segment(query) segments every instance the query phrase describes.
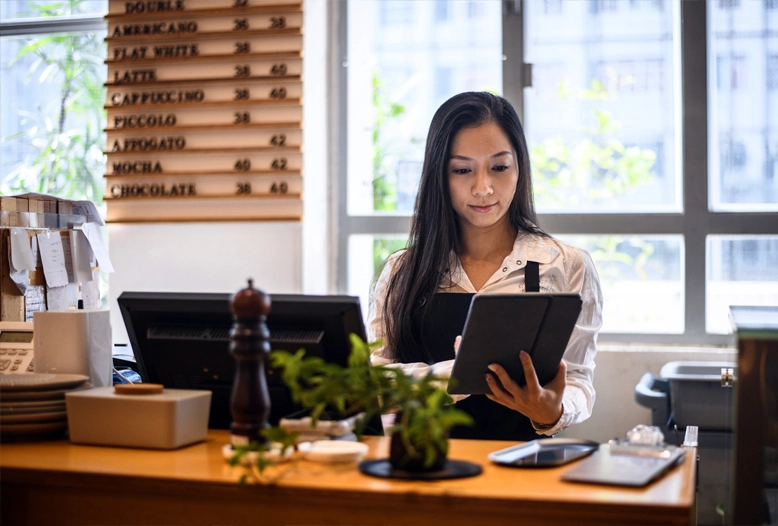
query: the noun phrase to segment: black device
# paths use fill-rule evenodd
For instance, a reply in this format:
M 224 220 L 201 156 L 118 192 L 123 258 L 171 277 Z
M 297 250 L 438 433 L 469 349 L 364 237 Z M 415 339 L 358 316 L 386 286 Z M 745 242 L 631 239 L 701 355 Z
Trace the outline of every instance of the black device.
M 127 330 L 139 373 L 144 382 L 158 383 L 168 388 L 211 390 L 212 394 L 209 428 L 228 429 L 231 421 L 230 401 L 236 363 L 229 349 L 233 318 L 230 308 L 231 294 L 211 293 L 123 292 L 117 300 Z M 271 294 L 271 309 L 266 321 L 270 334 L 271 349 L 293 352 L 303 348 L 308 356 L 318 356 L 327 361 L 346 367 L 351 348 L 349 335 L 353 333 L 366 340 L 366 333 L 358 297 Z M 275 425 L 283 417 L 299 412 L 301 408 L 294 403 L 278 372 L 269 368 L 267 376 L 271 402 L 270 424 Z M 367 431 L 382 434 L 380 423 L 370 422 Z
M 462 334 L 462 339 L 451 375 L 455 381 L 449 383 L 448 392 L 452 394 L 484 394 L 491 393 L 485 378 L 489 373 L 488 364 L 497 363 L 504 367 L 511 378 L 521 386 L 526 384 L 519 354 L 522 349 L 530 354 L 540 385 L 544 385 L 554 378 L 582 307 L 580 295 L 576 293 L 525 293 L 521 294 L 498 294 L 473 296 Z
M 496 464 L 512 467 L 549 467 L 562 465 L 579 459 L 589 455 L 598 449 L 600 444 L 595 441 L 566 438 L 549 438 L 545 439 L 537 439 L 488 454 L 488 458 Z

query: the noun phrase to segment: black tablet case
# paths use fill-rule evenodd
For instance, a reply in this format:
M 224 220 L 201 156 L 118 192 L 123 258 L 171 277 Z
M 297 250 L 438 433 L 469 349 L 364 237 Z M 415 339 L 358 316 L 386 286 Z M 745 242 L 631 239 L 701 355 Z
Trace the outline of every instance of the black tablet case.
M 526 293 L 514 294 L 474 295 L 462 333 L 463 337 L 451 376 L 455 380 L 449 383 L 448 392 L 452 394 L 486 394 L 491 392 L 485 379 L 489 364 L 498 363 L 504 367 L 512 379 L 522 386 L 526 384 L 519 354 L 521 350 L 527 351 L 531 356 L 540 384 L 544 385 L 553 379 L 581 310 L 582 302 L 578 293 Z

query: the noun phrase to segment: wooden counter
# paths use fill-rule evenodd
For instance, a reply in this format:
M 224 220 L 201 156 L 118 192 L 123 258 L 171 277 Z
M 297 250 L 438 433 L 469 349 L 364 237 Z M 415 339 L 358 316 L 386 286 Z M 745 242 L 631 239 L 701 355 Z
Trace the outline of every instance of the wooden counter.
M 228 432 L 211 430 L 205 442 L 174 451 L 160 451 L 74 445 L 66 441 L 0 444 L 0 523 L 6 524 L 443 524 L 447 526 L 482 524 L 573 524 L 579 525 L 628 524 L 691 524 L 694 516 L 696 454 L 687 454 L 686 460 L 662 479 L 641 490 L 560 482 L 559 476 L 570 465 L 549 469 L 513 469 L 490 464 L 486 454 L 513 444 L 508 442 L 451 440 L 451 458 L 474 461 L 484 466 L 482 476 L 437 482 L 400 481 L 374 478 L 359 473 L 355 464 L 329 465 L 297 460 L 274 469 L 285 470 L 275 485 L 237 485 L 242 469 L 227 466 L 220 450 L 228 441 Z M 368 458 L 386 458 L 388 439 L 371 437 L 365 440 L 372 446 Z

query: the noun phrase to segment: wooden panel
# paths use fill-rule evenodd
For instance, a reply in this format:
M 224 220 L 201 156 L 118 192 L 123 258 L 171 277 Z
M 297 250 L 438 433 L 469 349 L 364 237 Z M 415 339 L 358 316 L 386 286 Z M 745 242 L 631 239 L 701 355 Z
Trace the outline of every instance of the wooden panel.
M 108 153 L 200 150 L 208 148 L 218 149 L 231 148 L 248 149 L 286 147 L 300 148 L 302 141 L 302 130 L 298 128 L 254 128 L 251 133 L 246 133 L 244 127 L 228 126 L 218 130 L 207 127 L 194 129 L 189 127 L 170 130 L 166 133 L 160 133 L 156 130 L 121 129 L 107 131 L 107 143 Z
M 640 489 L 565 483 L 559 477 L 568 466 L 546 469 L 515 469 L 490 464 L 487 453 L 509 446 L 508 442 L 452 440 L 450 457 L 482 464 L 483 474 L 475 477 L 431 482 L 378 479 L 360 474 L 354 464 L 329 465 L 298 461 L 275 468 L 274 485 L 241 487 L 237 482 L 243 470 L 226 466 L 220 448 L 228 442 L 228 431 L 211 431 L 206 442 L 170 452 L 71 445 L 65 441 L 24 444 L 4 444 L 0 465 L 2 524 L 83 524 L 129 522 L 136 524 L 352 524 L 528 524 L 533 525 L 564 524 L 592 525 L 615 524 L 692 524 L 694 506 L 696 455 L 693 449 L 682 464 L 658 481 Z M 386 438 L 368 438 L 369 458 L 386 458 L 388 446 Z M 128 510 L 129 516 L 116 516 L 118 510 Z
M 252 55 L 274 53 L 298 53 L 302 48 L 302 34 L 274 34 L 268 35 L 242 34 L 211 38 L 203 37 L 196 40 L 192 39 L 178 38 L 173 42 L 164 40 L 153 44 L 146 43 L 129 45 L 123 42 L 110 41 L 108 45 L 108 64 L 113 64 L 138 60 L 240 55 Z
M 149 87 L 138 87 L 131 85 L 109 86 L 107 94 L 107 107 L 151 106 L 157 108 L 189 104 L 240 101 L 247 102 L 292 99 L 300 100 L 302 96 L 302 82 L 287 76 L 270 79 L 242 79 L 239 83 L 232 79 L 225 82 L 221 79 L 213 79 L 212 83 L 201 79 L 193 81 L 184 81 L 159 84 Z
M 295 7 L 299 7 L 299 0 L 109 0 L 108 19 L 118 16 L 155 16 L 174 15 L 184 13 L 191 13 L 204 10 L 208 12 L 240 12 L 248 8 L 255 8 L 269 10 L 277 10 L 280 5 Z
M 108 13 L 107 100 L 107 217 L 109 221 L 193 221 L 302 219 L 302 7 L 301 2 L 257 0 L 111 0 Z

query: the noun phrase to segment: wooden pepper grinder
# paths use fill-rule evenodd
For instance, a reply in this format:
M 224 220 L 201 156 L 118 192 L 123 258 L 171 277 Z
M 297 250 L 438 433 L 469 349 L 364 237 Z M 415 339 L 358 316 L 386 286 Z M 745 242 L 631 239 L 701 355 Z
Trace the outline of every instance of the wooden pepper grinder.
M 235 293 L 231 302 L 234 323 L 230 334 L 231 338 L 230 351 L 237 361 L 231 399 L 231 444 L 236 445 L 245 445 L 251 442 L 265 443 L 266 439 L 261 435 L 261 431 L 267 427 L 270 410 L 270 400 L 265 372 L 265 361 L 270 351 L 269 334 L 265 321 L 271 305 L 270 298 L 263 291 L 253 288 L 253 280 L 248 278 L 248 287 Z

